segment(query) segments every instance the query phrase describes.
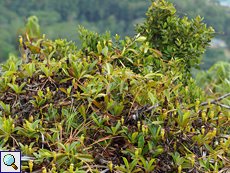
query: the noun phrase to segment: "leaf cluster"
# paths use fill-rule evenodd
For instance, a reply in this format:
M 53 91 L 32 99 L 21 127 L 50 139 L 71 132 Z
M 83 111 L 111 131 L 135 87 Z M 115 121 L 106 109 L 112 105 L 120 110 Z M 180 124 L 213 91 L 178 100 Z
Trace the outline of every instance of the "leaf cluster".
M 148 8 L 146 15 L 147 17 L 144 24 L 136 25 L 135 30 L 137 31 L 147 38 L 145 42 L 149 44 L 149 46 L 161 51 L 163 55 L 162 59 L 167 62 L 171 60 L 178 60 L 177 65 L 183 70 L 186 78 L 186 73 L 191 73 L 191 67 L 199 68 L 199 66 L 202 55 L 205 51 L 206 47 L 211 41 L 214 36 L 215 31 L 212 27 L 206 28 L 206 24 L 201 21 L 204 19 L 199 16 L 188 21 L 188 17 L 179 18 L 176 12 L 177 12 L 174 6 L 168 2 L 164 1 L 153 1 L 152 6 Z M 157 60 L 154 60 L 155 70 L 160 69 Z

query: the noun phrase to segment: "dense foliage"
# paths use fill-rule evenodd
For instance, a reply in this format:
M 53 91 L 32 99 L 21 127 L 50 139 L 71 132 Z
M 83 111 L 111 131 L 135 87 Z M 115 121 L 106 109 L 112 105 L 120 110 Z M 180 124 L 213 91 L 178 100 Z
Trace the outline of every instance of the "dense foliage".
M 41 33 L 45 33 L 51 39 L 65 38 L 65 39 L 74 41 L 78 47 L 82 44 L 78 36 L 77 29 L 78 25 L 83 25 L 87 28 L 100 34 L 105 33 L 106 30 L 111 31 L 111 35 L 119 34 L 123 40 L 127 36 L 132 37 L 136 34 L 133 30 L 133 25 L 144 21 L 142 19 L 146 11 L 147 7 L 151 5 L 151 0 L 132 0 L 114 1 L 110 0 L 106 1 L 100 0 L 95 1 L 93 0 L 68 0 L 64 1 L 50 0 L 49 1 L 43 0 L 38 1 L 32 0 L 22 0 L 18 1 L 10 0 L 1 0 L 0 3 L 0 61 L 3 62 L 8 58 L 8 54 L 11 53 L 17 54 L 18 47 L 17 42 L 17 36 L 22 33 L 18 29 L 24 27 L 27 18 L 34 15 L 38 17 L 41 28 Z M 204 0 L 193 0 L 195 1 L 187 0 L 170 0 L 175 4 L 180 16 L 184 17 L 184 11 L 189 19 L 195 17 L 199 14 L 204 17 L 204 21 L 209 25 L 207 27 L 212 26 L 218 32 L 224 31 L 225 34 L 220 33 L 216 36 L 223 39 L 227 42 L 229 41 L 228 22 L 229 20 L 228 9 L 208 3 Z M 216 59 L 227 60 L 223 58 L 224 52 L 221 50 L 216 51 L 221 52 L 214 56 L 205 55 L 202 61 L 212 63 L 208 66 L 200 66 L 204 69 L 208 69 Z
M 184 73 L 190 72 L 192 67 L 199 68 L 200 61 L 205 50 L 211 40 L 214 36 L 212 34 L 216 33 L 212 27 L 206 28 L 206 24 L 202 23 L 202 18 L 199 16 L 194 19 L 190 21 L 185 16 L 183 19 L 177 17 L 176 10 L 173 5 L 168 2 L 163 2 L 159 4 L 153 2 L 152 6 L 148 10 L 146 14 L 147 18 L 144 24 L 136 27 L 136 29 L 141 35 L 146 36 L 146 43 L 152 48 L 159 50 L 163 53 L 163 60 L 168 61 L 174 60 L 178 61 L 177 66 L 180 66 L 182 72 L 184 69 Z M 155 71 L 160 68 L 156 60 L 153 61 Z
M 185 12 L 189 18 L 190 19 L 196 17 L 198 13 L 199 15 L 204 17 L 204 19 L 208 26 L 212 26 L 219 34 L 217 34 L 219 39 L 220 38 L 226 41 L 228 45 L 229 48 L 230 46 L 229 41 L 230 33 L 229 22 L 228 22 L 230 18 L 229 12 L 229 8 L 221 6 L 214 5 L 214 3 L 209 2 L 201 0 L 186 0 L 182 1 L 176 0 L 171 0 L 172 3 L 176 6 L 177 10 L 182 12 L 178 14 L 182 17 L 182 15 L 183 17 Z
M 43 38 L 32 42 L 20 37 L 20 50 L 25 49 L 24 58 L 20 59 L 12 55 L 4 65 L 0 79 L 0 151 L 18 150 L 22 151 L 22 168 L 28 172 L 42 171 L 43 173 L 50 172 L 54 173 L 59 172 L 71 173 L 100 172 L 177 172 L 208 172 L 229 171 L 229 146 L 230 142 L 229 133 L 229 111 L 224 107 L 216 106 L 217 100 L 210 102 L 202 102 L 206 99 L 201 90 L 193 79 L 187 80 L 187 87 L 183 83 L 183 76 L 184 70 L 177 66 L 177 60 L 173 59 L 167 62 L 161 60 L 165 53 L 149 47 L 147 43 L 148 37 L 138 33 L 133 39 L 128 37 L 120 41 L 118 34 L 113 40 L 108 33 L 101 36 L 94 32 L 89 32 L 80 25 L 79 31 L 83 49 L 78 49 L 72 42 L 68 42 L 64 39 L 51 40 Z M 164 5 L 165 9 L 158 12 L 163 14 L 171 10 L 163 1 L 155 2 L 150 8 L 156 10 Z M 151 62 L 155 59 L 159 59 L 160 71 L 154 71 Z M 198 37 L 198 42 L 204 38 Z

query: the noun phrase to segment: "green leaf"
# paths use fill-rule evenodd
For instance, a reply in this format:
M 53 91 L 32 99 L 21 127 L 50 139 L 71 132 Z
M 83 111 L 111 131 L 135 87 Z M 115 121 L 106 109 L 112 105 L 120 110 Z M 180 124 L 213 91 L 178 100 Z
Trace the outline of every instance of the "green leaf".
M 18 85 L 8 83 L 8 86 L 14 90 L 15 92 L 16 94 L 18 90 Z
M 123 91 L 125 81 L 121 81 L 120 88 L 120 93 L 124 92 Z
M 105 130 L 106 129 L 108 133 L 113 134 L 113 131 L 107 126 L 105 126 Z M 99 127 L 99 123 L 97 123 L 98 125 Z M 94 121 L 96 122 L 95 119 Z
M 91 65 L 90 63 L 90 69 L 94 69 L 93 68 L 98 61 L 99 60 L 95 60 Z
M 108 75 L 112 74 L 111 73 L 110 69 L 110 65 L 107 63 L 106 62 L 107 72 L 108 70 Z
M 138 141 L 138 148 L 143 148 L 144 146 L 144 136 L 143 135 L 141 136 L 140 137 Z
M 49 73 L 47 68 L 43 65 L 40 66 L 41 69 L 48 78 L 49 74 Z
M 121 167 L 116 167 L 114 168 L 124 172 L 128 172 L 126 169 L 120 166 Z
M 19 88 L 19 91 L 23 90 L 22 89 L 26 84 L 26 82 L 24 82 L 24 84 L 23 82 Z
M 135 40 L 138 42 L 142 42 L 146 40 L 146 37 L 142 36 L 141 36 Z
M 137 169 L 132 171 L 132 173 L 138 172 L 142 172 L 142 169 L 140 168 Z
M 148 168 L 149 170 L 153 170 L 156 166 L 157 165 L 152 166 L 152 165 L 155 161 L 155 159 L 151 159 L 148 164 Z
M 40 120 L 35 120 L 37 121 L 33 122 L 31 127 L 34 129 L 38 127 L 38 125 L 40 122 Z
M 130 51 L 136 53 L 134 54 L 138 54 L 136 50 L 134 49 L 130 49 L 132 48 L 126 50 L 128 51 L 126 52 Z
M 109 47 L 105 46 L 102 51 L 102 52 L 106 57 L 108 53 L 108 48 Z
M 77 146 L 76 145 L 80 142 L 78 141 L 76 141 L 72 143 L 69 148 L 69 151 L 72 151 L 73 148 Z
M 71 92 L 72 87 L 69 87 L 67 90 L 68 95 L 67 93 L 68 97 L 69 96 Z
M 148 78 L 154 78 L 156 76 L 164 76 L 162 74 L 156 73 L 150 73 L 146 75 L 143 77 Z
M 177 108 L 179 115 L 180 121 L 182 124 L 183 120 L 183 116 L 180 108 L 178 106 Z
M 98 53 L 102 53 L 102 46 L 100 44 L 100 40 L 97 45 L 97 49 Z
M 52 156 L 54 154 L 52 152 L 46 149 L 40 149 L 39 152 L 41 155 L 46 156 Z
M 122 51 L 121 56 L 123 56 L 125 52 L 126 48 L 125 46 Z
M 63 88 L 59 88 L 59 90 L 63 92 L 67 95 L 68 95 L 67 91 Z
M 59 145 L 66 151 L 67 148 L 61 143 L 58 143 L 58 145 Z
M 116 126 L 116 132 L 120 127 L 121 123 L 117 123 Z
M 138 159 L 134 159 L 136 160 L 133 160 L 130 166 L 130 171 L 133 170 L 134 166 L 136 166 L 136 165 L 138 161 Z M 135 172 L 137 171 L 133 171 L 131 172 Z
M 38 104 L 33 100 L 28 101 L 30 102 L 34 105 L 36 106 Z
M 172 89 L 171 93 L 173 93 L 173 91 L 174 91 L 182 86 L 183 84 L 182 83 L 177 85 Z
M 132 135 L 132 139 L 134 142 L 138 134 L 138 132 L 134 132 Z
M 148 49 L 154 52 L 155 55 L 156 53 L 156 56 L 160 57 L 164 56 L 163 55 L 160 51 L 155 49 L 150 48 Z
M 153 105 L 157 104 L 158 103 L 154 103 L 157 102 L 156 98 L 154 96 L 151 92 L 148 92 L 148 96 L 149 96 Z
M 48 58 L 49 62 L 51 58 L 56 51 L 55 49 L 54 51 L 53 51 L 49 54 Z
M 5 76 L 9 76 L 15 73 L 14 71 L 8 71 L 4 74 L 3 75 Z
M 125 57 L 127 60 L 133 64 L 133 63 L 132 59 L 131 59 L 127 57 Z
M 60 132 L 59 129 L 51 128 L 50 127 L 50 131 L 58 133 Z
M 93 162 L 94 160 L 94 159 L 91 155 L 83 154 L 78 154 L 73 157 L 75 157 L 86 162 Z
M 60 156 L 57 158 L 57 162 L 59 166 L 60 165 L 65 161 L 68 160 L 68 156 L 66 156 L 62 154 L 62 156 Z
M 10 136 L 6 136 L 3 140 L 5 142 L 7 142 L 9 137 Z
M 0 106 L 7 112 L 8 112 L 8 108 L 7 108 L 6 104 L 4 104 L 1 100 L 0 102 Z
M 82 115 L 84 119 L 86 119 L 86 115 L 85 108 L 82 104 L 78 109 L 81 114 Z
M 129 164 L 126 158 L 124 157 L 122 157 L 124 162 L 127 169 L 130 170 L 129 168 Z
M 128 128 L 126 126 L 122 126 L 122 128 L 125 132 L 127 135 Z
M 58 83 L 60 84 L 69 80 L 73 78 L 65 78 L 63 79 Z
M 188 118 L 190 117 L 190 112 L 186 112 L 183 116 L 183 121 Z
M 85 88 L 82 86 L 78 84 L 77 85 L 80 89 L 86 93 L 87 92 Z
M 155 121 L 151 122 L 152 124 L 159 125 L 164 123 L 164 121 Z
M 212 153 L 216 152 L 205 142 L 204 143 L 205 147 Z

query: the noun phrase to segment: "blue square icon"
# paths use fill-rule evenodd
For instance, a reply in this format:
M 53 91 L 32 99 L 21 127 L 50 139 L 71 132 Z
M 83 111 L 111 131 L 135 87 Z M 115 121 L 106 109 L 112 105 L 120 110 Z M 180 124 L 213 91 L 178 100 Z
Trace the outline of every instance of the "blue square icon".
M 0 173 L 21 173 L 21 151 L 0 151 L 0 159 L 1 157 L 0 164 Z

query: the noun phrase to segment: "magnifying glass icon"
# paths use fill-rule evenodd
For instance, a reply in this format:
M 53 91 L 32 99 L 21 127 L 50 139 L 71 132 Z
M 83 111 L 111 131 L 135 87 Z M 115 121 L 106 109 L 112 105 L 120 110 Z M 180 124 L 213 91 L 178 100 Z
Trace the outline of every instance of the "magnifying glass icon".
M 8 166 L 12 166 L 16 171 L 18 168 L 15 164 L 15 159 L 13 155 L 9 154 L 8 154 L 4 156 L 3 160 L 4 164 Z

